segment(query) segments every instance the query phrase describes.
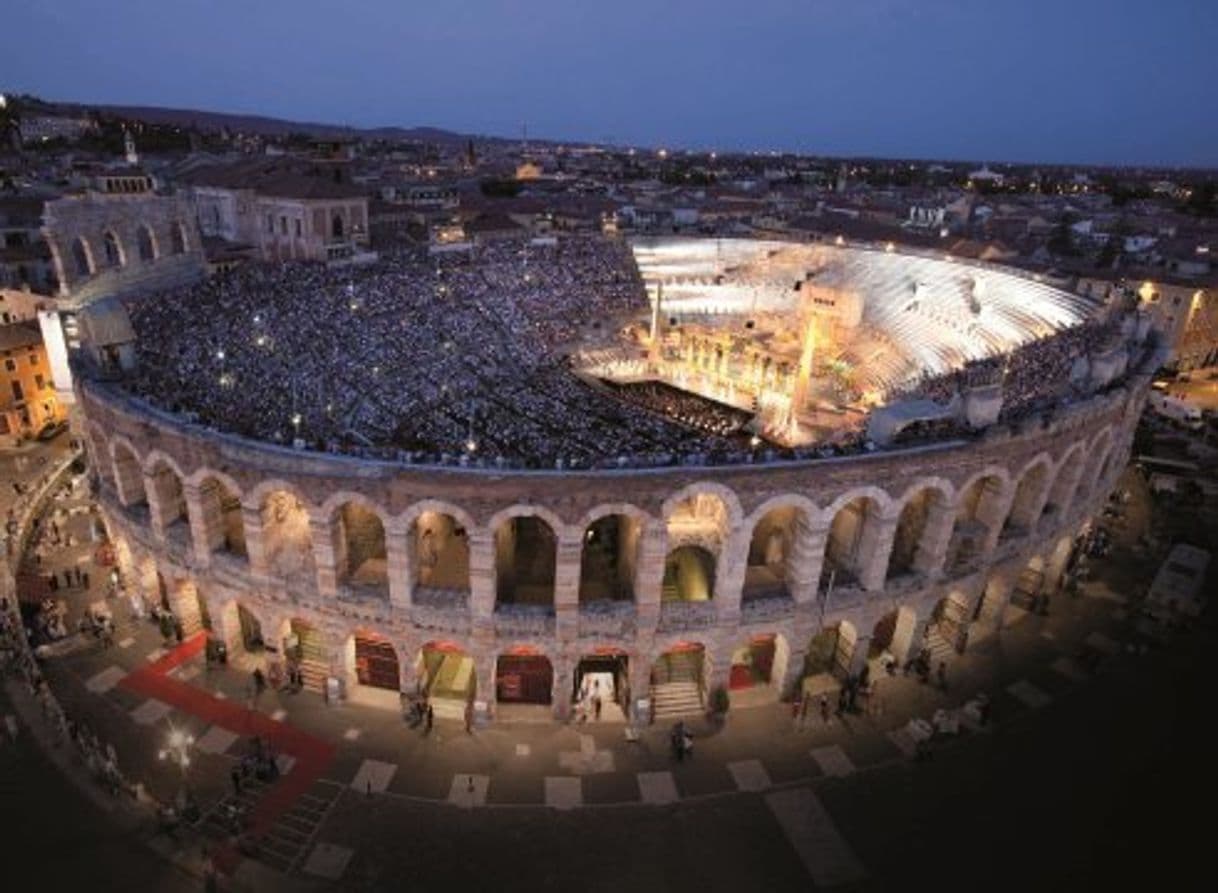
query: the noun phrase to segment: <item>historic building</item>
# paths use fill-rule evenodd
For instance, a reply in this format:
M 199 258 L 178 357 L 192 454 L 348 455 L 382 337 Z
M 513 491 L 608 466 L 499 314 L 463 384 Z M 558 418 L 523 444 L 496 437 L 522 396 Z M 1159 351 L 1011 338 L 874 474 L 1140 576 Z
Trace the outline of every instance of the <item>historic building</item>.
M 64 420 L 65 414 L 55 392 L 53 379 L 37 322 L 21 322 L 0 326 L 0 443 L 10 446 L 34 436 L 48 424 Z

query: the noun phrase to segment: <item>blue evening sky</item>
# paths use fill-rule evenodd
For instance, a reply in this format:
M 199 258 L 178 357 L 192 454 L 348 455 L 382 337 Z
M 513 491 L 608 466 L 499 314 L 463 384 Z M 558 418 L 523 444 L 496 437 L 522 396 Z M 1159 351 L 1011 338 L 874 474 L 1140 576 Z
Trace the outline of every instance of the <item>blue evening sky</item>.
M 1 14 L 0 90 L 33 92 L 51 99 L 190 107 L 357 125 L 426 125 L 515 137 L 527 120 L 530 135 L 644 145 L 964 159 L 1218 166 L 1218 0 L 736 0 L 433 0 L 240 0 L 7 0 Z

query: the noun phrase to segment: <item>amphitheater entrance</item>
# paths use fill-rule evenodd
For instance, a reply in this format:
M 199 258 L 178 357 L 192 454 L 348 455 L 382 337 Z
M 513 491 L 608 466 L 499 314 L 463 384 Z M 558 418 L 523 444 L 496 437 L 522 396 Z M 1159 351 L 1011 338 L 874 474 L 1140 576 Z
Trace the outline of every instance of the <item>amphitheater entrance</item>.
M 930 651 L 933 666 L 965 650 L 970 622 L 969 603 L 967 596 L 960 592 L 953 592 L 938 602 L 933 611 L 926 635 L 926 646 Z
M 420 514 L 412 525 L 412 541 L 414 545 L 415 586 L 416 600 L 427 602 L 431 593 L 448 593 L 467 598 L 469 591 L 469 546 L 466 529 L 452 516 L 441 512 L 425 511 Z
M 746 706 L 772 702 L 779 698 L 789 659 L 789 645 L 783 636 L 771 633 L 755 635 L 733 652 L 728 684 L 733 696 L 733 705 Z
M 875 500 L 868 497 L 859 497 L 844 506 L 834 515 L 826 542 L 822 578 L 822 590 L 827 590 L 830 580 L 836 585 L 859 583 L 871 553 L 880 522 L 880 506 Z
M 1050 470 L 1047 462 L 1038 462 L 1024 474 L 1017 486 L 1010 510 L 1005 521 L 1002 534 L 1006 537 L 1024 535 L 1035 529 L 1047 500 L 1046 492 L 1050 481 Z
M 800 510 L 792 506 L 771 510 L 757 522 L 751 537 L 742 596 L 744 600 L 789 596 L 789 565 L 791 560 L 798 522 L 801 517 Z
M 387 709 L 400 710 L 400 669 L 396 651 L 388 638 L 368 630 L 358 630 L 347 640 L 345 658 L 348 681 L 348 699 L 355 703 Z
M 281 640 L 284 659 L 291 665 L 297 667 L 300 671 L 305 689 L 318 693 L 324 693 L 326 681 L 330 674 L 330 657 L 324 634 L 321 630 L 301 619 L 286 620 Z
M 581 604 L 602 601 L 633 601 L 634 595 L 633 587 L 640 539 L 641 525 L 638 521 L 625 515 L 616 514 L 599 518 L 591 523 L 584 532 L 581 556 L 579 599 Z
M 807 695 L 811 686 L 817 694 L 826 687 L 836 690 L 838 686 L 836 680 L 847 677 L 851 670 L 857 638 L 857 632 L 852 624 L 844 621 L 824 629 L 810 639 L 805 657 L 803 690 Z
M 171 596 L 167 600 L 184 637 L 188 637 L 200 631 L 210 629 L 211 625 L 205 602 L 201 599 L 196 585 L 191 580 L 181 580 L 176 583 Z
M 889 557 L 887 576 L 889 580 L 918 572 L 920 562 L 924 561 L 922 545 L 932 514 L 947 511 L 947 499 L 939 489 L 927 487 L 907 499 L 901 510 Z
M 299 581 L 307 585 L 315 583 L 315 565 L 312 552 L 312 543 L 308 509 L 293 493 L 286 491 L 274 491 L 266 496 L 261 507 L 263 534 L 263 544 L 267 569 L 272 575 L 286 581 Z
M 651 697 L 653 719 L 659 721 L 702 713 L 708 659 L 702 643 L 679 642 L 659 656 L 653 665 L 651 673 Z
M 473 659 L 454 642 L 441 640 L 427 642 L 421 649 L 415 663 L 415 670 L 419 692 L 425 696 L 437 717 L 464 720 L 466 708 L 474 699 L 476 688 L 476 673 Z
M 626 652 L 612 647 L 605 647 L 581 658 L 576 665 L 572 697 L 576 708 L 575 714 L 589 721 L 625 721 L 629 695 L 628 658 Z
M 554 674 L 552 665 L 548 658 L 537 649 L 527 646 L 518 646 L 500 655 L 496 663 L 496 692 L 497 714 L 500 719 L 510 721 L 549 721 L 552 716 L 548 708 L 552 702 Z
M 671 551 L 666 558 L 662 589 L 662 601 L 707 602 L 713 597 L 715 580 L 715 558 L 708 550 L 700 546 L 685 545 Z
M 984 553 L 990 536 L 1003 522 L 1001 515 L 1003 507 L 1003 482 L 997 475 L 991 475 L 975 480 L 961 496 L 945 566 L 954 571 L 960 571 L 979 560 Z
M 388 598 L 387 554 L 384 525 L 376 512 L 356 502 L 347 502 L 336 515 L 337 528 L 335 532 L 336 560 L 341 582 L 356 594 L 384 599 Z
M 230 650 L 229 661 L 238 660 L 241 655 L 260 655 L 265 647 L 262 626 L 257 617 L 243 605 L 236 601 L 230 601 L 224 606 L 222 613 L 226 644 Z M 241 654 L 232 653 L 239 648 Z
M 902 607 L 886 614 L 877 621 L 872 633 L 868 658 L 873 676 L 877 673 L 883 671 L 889 662 L 895 662 L 898 666 L 904 664 L 912 654 L 917 626 L 916 612 L 907 607 Z
M 543 519 L 533 516 L 516 516 L 504 521 L 495 532 L 497 604 L 553 606 L 556 565 L 556 537 L 549 525 Z
M 1037 555 L 1030 559 L 1017 578 L 1011 594 L 1011 604 L 1016 610 L 1013 614 L 1013 619 L 1021 618 L 1027 614 L 1040 611 L 1048 612 L 1048 597 L 1046 591 L 1046 581 L 1045 562 Z
M 243 557 L 247 554 L 243 512 L 239 497 L 216 478 L 208 478 L 199 487 L 201 508 L 209 551 Z

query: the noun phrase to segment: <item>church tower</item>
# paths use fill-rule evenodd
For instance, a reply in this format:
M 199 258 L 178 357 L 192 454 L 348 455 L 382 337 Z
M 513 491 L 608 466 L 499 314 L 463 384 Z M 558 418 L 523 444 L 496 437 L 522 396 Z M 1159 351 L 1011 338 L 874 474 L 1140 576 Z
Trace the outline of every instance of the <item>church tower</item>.
M 127 164 L 134 166 L 139 164 L 139 157 L 136 148 L 134 138 L 130 131 L 125 128 L 124 133 L 125 159 Z

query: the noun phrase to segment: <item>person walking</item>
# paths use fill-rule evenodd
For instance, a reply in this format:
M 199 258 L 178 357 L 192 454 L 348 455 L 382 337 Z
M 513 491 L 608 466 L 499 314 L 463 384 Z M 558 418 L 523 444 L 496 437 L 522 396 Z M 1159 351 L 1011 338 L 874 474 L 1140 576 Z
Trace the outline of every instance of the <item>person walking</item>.
M 233 788 L 234 796 L 239 796 L 241 793 L 241 772 L 239 766 L 235 765 L 230 769 L 230 777 Z
M 427 733 L 431 733 L 434 723 L 434 707 L 429 703 L 426 708 L 425 723 L 425 728 Z
M 828 698 L 826 694 L 822 693 L 819 702 L 822 719 L 824 724 L 829 724 L 830 720 L 830 707 Z
M 940 661 L 937 668 L 937 683 L 940 689 L 945 692 L 948 690 L 948 687 L 946 671 L 946 665 L 945 661 Z
M 472 734 L 472 729 L 473 709 L 471 703 L 467 702 L 464 713 L 465 730 L 467 734 Z

